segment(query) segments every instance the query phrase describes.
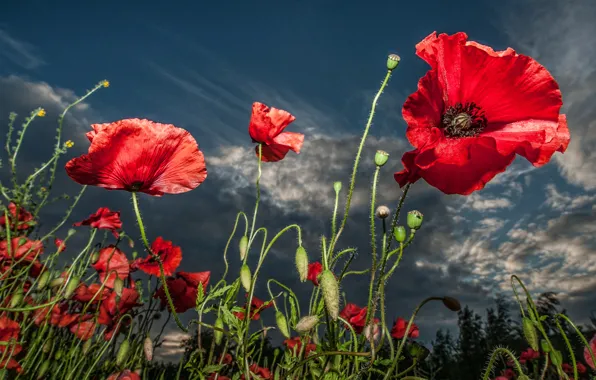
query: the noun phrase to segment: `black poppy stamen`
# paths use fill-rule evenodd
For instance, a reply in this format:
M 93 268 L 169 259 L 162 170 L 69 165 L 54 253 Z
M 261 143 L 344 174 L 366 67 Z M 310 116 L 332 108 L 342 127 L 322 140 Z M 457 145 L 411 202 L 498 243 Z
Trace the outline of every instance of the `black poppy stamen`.
M 442 127 L 444 128 L 446 136 L 454 138 L 467 137 L 473 137 L 479 135 L 486 126 L 487 124 L 487 120 L 482 109 L 473 102 L 469 102 L 464 104 L 458 103 L 455 105 L 448 108 L 444 114 L 442 120 Z
M 132 183 L 130 187 L 130 191 L 138 191 L 143 187 L 144 183 L 143 181 L 136 181 Z

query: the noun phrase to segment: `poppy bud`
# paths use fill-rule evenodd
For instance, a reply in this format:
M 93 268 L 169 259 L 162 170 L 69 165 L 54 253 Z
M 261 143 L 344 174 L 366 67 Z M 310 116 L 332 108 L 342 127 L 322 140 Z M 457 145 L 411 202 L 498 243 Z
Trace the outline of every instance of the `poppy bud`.
M 71 228 L 71 229 L 68 230 L 67 235 L 68 237 L 69 235 L 69 237 L 74 235 L 75 233 L 76 235 L 76 230 Z
M 133 260 L 137 258 L 138 257 L 138 253 L 137 251 L 133 251 L 132 254 L 132 256 Z
M 423 214 L 416 210 L 415 210 L 408 212 L 407 219 L 407 224 L 410 228 L 415 230 L 419 229 L 422 223 L 423 219 Z
M 90 338 L 89 340 L 85 341 L 84 345 L 83 343 L 82 351 L 85 356 L 90 350 L 92 345 L 92 341 Z
M 305 250 L 302 246 L 298 246 L 295 257 L 295 262 L 296 266 L 299 276 L 301 282 L 306 282 L 308 275 L 308 258 L 307 254 Z
M 214 325 L 216 328 L 213 333 L 214 335 L 215 342 L 218 346 L 221 342 L 223 338 L 223 332 L 219 330 L 216 330 L 219 329 L 223 329 L 224 325 L 223 321 L 221 317 L 218 317 L 216 320 Z
M 53 341 L 50 337 L 50 339 L 46 340 L 42 348 L 42 352 L 44 353 L 48 353 L 51 351 L 53 343 Z
M 57 351 L 54 356 L 55 360 L 60 360 L 62 358 L 63 354 L 63 350 L 61 349 L 57 350 Z
M 546 353 L 549 353 L 550 351 L 550 347 L 545 339 L 541 339 L 540 343 L 542 351 Z
M 116 277 L 114 281 L 114 283 L 113 288 L 117 296 L 121 297 L 124 285 L 124 282 L 121 278 L 117 277 Z
M 396 54 L 391 54 L 388 56 L 387 63 L 387 69 L 391 71 L 397 67 L 400 61 L 400 57 Z
M 454 312 L 457 312 L 461 310 L 461 305 L 459 301 L 453 297 L 445 296 L 442 300 L 445 307 Z
M 78 286 L 81 280 L 77 277 L 72 277 L 68 283 L 66 287 L 65 294 L 65 298 L 68 299 L 71 297 Z
M 296 325 L 295 330 L 300 333 L 306 333 L 313 329 L 316 325 L 318 323 L 319 319 L 316 315 L 311 315 L 313 316 L 306 316 L 300 319 Z
M 427 348 L 423 346 L 416 342 L 412 342 L 409 346 L 409 352 L 412 357 L 418 359 L 419 362 L 424 361 L 428 356 L 430 352 Z
M 538 336 L 533 323 L 529 318 L 523 316 L 522 323 L 523 334 L 527 342 L 531 348 L 535 351 L 539 351 L 539 345 Z
M 245 264 L 243 264 L 241 268 L 240 275 L 240 280 L 242 285 L 246 291 L 246 292 L 250 292 L 251 282 L 251 272 L 249 267 Z
M 382 150 L 377 150 L 377 151 L 374 158 L 375 163 L 377 167 L 381 167 L 388 161 L 389 155 L 388 153 Z
M 125 339 L 121 344 L 117 353 L 116 360 L 116 362 L 117 366 L 121 367 L 124 363 L 127 358 L 129 350 L 129 343 L 128 339 Z
M 16 291 L 14 294 L 13 292 L 10 303 L 10 308 L 14 308 L 18 307 L 21 303 L 24 297 L 22 291 Z
M 44 378 L 48 371 L 50 367 L 51 362 L 48 358 L 48 360 L 44 361 L 40 367 L 37 374 L 37 379 L 39 380 Z
M 99 259 L 99 252 L 94 252 L 91 256 L 91 264 L 95 264 Z
M 53 279 L 50 283 L 50 287 L 56 287 L 61 286 L 64 282 L 65 281 L 64 278 L 60 277 Z
M 406 238 L 406 231 L 404 227 L 402 226 L 396 226 L 393 232 L 395 238 L 397 242 L 404 242 Z
M 150 337 L 148 336 L 144 339 L 143 344 L 143 349 L 146 361 L 151 361 L 153 357 L 153 343 Z
M 129 239 L 128 242 L 128 244 L 131 249 L 134 248 L 135 244 L 133 240 L 131 239 Z
M 27 242 L 27 239 L 22 237 L 18 240 L 18 245 L 19 247 L 23 245 Z
M 335 182 L 334 182 L 333 186 L 336 193 L 339 193 L 340 192 L 342 187 L 342 183 L 338 181 L 337 181 Z
M 550 357 L 553 364 L 558 367 L 562 365 L 562 355 L 560 351 L 559 350 L 555 350 L 550 352 Z
M 381 219 L 383 219 L 387 218 L 390 214 L 390 209 L 386 206 L 382 205 L 378 207 L 376 211 L 376 216 Z
M 333 320 L 337 320 L 339 313 L 339 286 L 337 281 L 334 275 L 331 271 L 327 269 L 322 272 L 319 278 L 319 283 L 322 290 L 324 301 L 328 312 Z
M 288 339 L 290 338 L 290 334 L 286 317 L 285 316 L 282 312 L 278 310 L 275 315 L 278 328 L 283 335 Z
M 37 284 L 37 289 L 41 290 L 42 289 L 47 285 L 50 279 L 50 275 L 49 271 L 44 271 L 38 279 Z
M 248 245 L 248 237 L 246 236 L 242 236 L 242 239 L 241 237 L 239 245 L 240 259 L 243 260 L 245 258 Z

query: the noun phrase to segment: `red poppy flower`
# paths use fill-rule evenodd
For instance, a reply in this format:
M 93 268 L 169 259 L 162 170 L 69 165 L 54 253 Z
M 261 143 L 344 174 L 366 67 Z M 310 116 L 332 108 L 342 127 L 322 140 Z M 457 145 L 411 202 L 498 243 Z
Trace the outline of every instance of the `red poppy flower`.
M 30 240 L 24 237 L 12 237 L 10 248 L 7 240 L 0 241 L 0 260 L 5 259 L 25 262 L 29 263 L 35 260 L 40 255 L 43 253 L 43 245 L 41 241 L 35 240 Z
M 307 279 L 312 281 L 315 286 L 319 286 L 318 276 L 322 273 L 323 269 L 322 264 L 319 262 L 312 262 L 314 263 L 309 263 L 308 268 Z
M 130 319 L 124 319 L 119 325 L 118 323 L 122 316 L 131 312 L 136 306 L 142 306 L 142 303 L 139 303 L 139 294 L 135 289 L 127 288 L 123 288 L 121 297 L 119 297 L 114 290 L 110 294 L 100 305 L 98 314 L 97 323 L 108 327 L 108 329 L 104 335 L 104 340 L 110 340 L 114 334 L 117 334 L 121 326 L 130 324 Z
M 87 315 L 83 320 L 77 319 L 70 327 L 70 331 L 82 341 L 86 341 L 90 339 L 93 335 L 97 327 L 97 324 L 94 320 L 88 320 L 94 317 L 91 315 Z
M 596 364 L 593 360 L 589 350 L 588 347 L 584 347 L 584 358 L 586 362 L 592 369 L 596 369 Z M 596 333 L 592 338 L 589 343 L 591 349 L 594 354 L 596 355 Z
M 54 243 L 57 248 L 58 252 L 59 253 L 63 252 L 66 248 L 66 245 L 63 240 L 56 237 L 55 236 Z
M 196 301 L 198 294 L 198 288 L 200 283 L 202 285 L 203 293 L 205 293 L 210 279 L 210 271 L 189 273 L 190 272 L 177 272 L 175 278 L 168 278 L 166 282 L 170 294 L 172 298 L 176 313 L 182 313 L 196 306 Z M 153 297 L 162 299 L 161 300 L 162 307 L 169 306 L 163 287 L 160 287 Z
M 258 366 L 255 362 L 249 367 L 249 371 L 253 374 L 264 380 L 268 380 L 272 378 L 272 375 L 269 369 Z M 245 375 L 244 374 L 239 378 L 244 379 L 245 379 Z
M 358 334 L 362 333 L 365 326 L 366 321 L 367 307 L 362 308 L 352 303 L 348 303 L 340 313 L 340 317 L 346 320 L 353 327 L 354 331 Z
M 573 374 L 574 370 L 573 371 L 573 366 L 567 363 L 563 363 L 562 365 L 562 369 L 565 373 L 569 374 Z M 577 368 L 579 374 L 582 374 L 586 372 L 587 370 L 587 368 L 581 363 L 577 362 L 576 364 Z
M 391 331 L 391 336 L 397 339 L 401 339 L 404 337 L 408 323 L 409 322 L 402 318 L 397 318 L 393 327 Z M 413 338 L 419 338 L 419 329 L 417 325 L 413 323 L 410 328 L 409 332 L 408 337 Z
M 227 353 L 217 361 L 219 362 L 217 363 L 221 362 L 221 364 L 226 365 L 230 364 L 233 362 L 233 358 L 231 354 Z
M 123 252 L 119 250 L 116 246 L 110 244 L 110 246 L 103 248 L 99 251 L 99 260 L 91 266 L 98 272 L 100 281 L 103 283 L 107 275 L 109 276 L 104 287 L 113 288 L 114 282 L 117 277 L 124 280 L 129 276 L 130 268 L 128 260 Z
M 489 47 L 467 40 L 466 33 L 458 33 L 451 36 L 432 33 L 416 46 L 417 54 L 430 65 L 432 69 L 418 82 L 418 91 L 411 95 L 404 104 L 402 114 L 408 126 L 406 136 L 416 150 L 405 153 L 402 159 L 404 170 L 395 174 L 395 180 L 402 186 L 422 178 L 431 185 L 448 194 L 469 194 L 484 187 L 495 175 L 505 170 L 518 153 L 537 167 L 547 163 L 555 151 L 564 152 L 569 144 L 570 137 L 565 115 L 559 114 L 562 103 L 559 87 L 549 72 L 532 58 L 518 54 L 511 48 L 497 53 Z
M 292 337 L 294 338 L 287 339 L 283 341 L 283 343 L 292 353 L 296 355 L 299 354 L 302 348 L 302 341 L 300 337 Z M 308 343 L 304 348 L 304 356 L 308 356 L 310 352 L 315 351 L 316 349 L 316 344 L 310 343 Z
M 255 101 L 252 108 L 252 113 L 249 125 L 249 133 L 253 141 L 262 144 L 261 153 L 261 161 L 266 162 L 274 162 L 279 161 L 285 157 L 290 149 L 299 154 L 304 140 L 304 135 L 299 133 L 289 132 L 284 132 L 284 129 L 295 120 L 295 117 L 286 111 L 274 108 L 270 108 L 264 104 Z M 259 148 L 257 145 L 256 150 L 257 157 L 259 154 Z
M 99 303 L 104 300 L 108 297 L 110 293 L 110 289 L 104 286 L 102 289 L 101 284 L 94 283 L 88 286 L 86 284 L 82 284 L 78 286 L 72 298 L 77 301 L 84 303 L 92 302 L 93 303 Z
M 144 119 L 127 119 L 109 123 L 92 125 L 93 131 L 86 133 L 91 143 L 88 154 L 70 160 L 66 165 L 67 174 L 77 183 L 102 187 L 111 190 L 123 190 L 146 193 L 155 196 L 161 196 L 166 193 L 175 194 L 186 192 L 198 187 L 205 179 L 207 175 L 203 153 L 199 149 L 195 140 L 189 132 L 170 124 L 162 124 Z
M 13 358 L 22 351 L 22 346 L 16 342 L 18 342 L 20 331 L 20 325 L 16 322 L 4 316 L 0 317 L 0 342 L 4 343 L 0 345 L 0 368 L 21 370 L 19 363 Z
M 540 358 L 540 353 L 536 351 L 535 352 L 532 348 L 528 348 L 527 350 L 521 353 L 519 361 L 520 363 L 525 364 L 527 360 L 528 361 L 529 361 Z
M 80 226 L 84 225 L 99 229 L 108 229 L 112 231 L 113 235 L 117 238 L 119 237 L 119 233 L 115 230 L 122 228 L 122 223 L 120 219 L 120 211 L 115 212 L 111 211 L 106 207 L 101 207 L 95 213 L 91 215 L 86 219 L 80 222 L 74 223 L 73 226 Z
M 133 372 L 128 369 L 125 370 L 111 375 L 105 380 L 141 380 L 141 379 L 140 375 L 135 372 Z
M 260 313 L 264 310 L 273 306 L 273 304 L 270 300 L 266 302 L 254 296 L 253 295 L 251 303 L 251 320 L 260 320 Z M 238 318 L 244 321 L 245 315 L 245 308 L 243 312 L 234 312 L 233 314 Z
M 172 242 L 164 240 L 162 237 L 159 237 L 152 243 L 151 250 L 154 254 L 159 256 L 162 262 L 165 276 L 169 276 L 172 275 L 178 267 L 182 259 L 182 253 L 180 247 L 174 246 Z M 133 269 L 139 269 L 144 272 L 151 275 L 158 276 L 160 275 L 160 270 L 159 265 L 152 255 L 150 255 L 145 258 L 140 258 L 134 261 L 131 267 Z
M 35 225 L 32 214 L 27 211 L 22 207 L 18 207 L 18 218 L 17 215 L 17 205 L 13 202 L 9 202 L 8 208 L 8 212 L 9 224 L 11 229 L 15 229 L 15 223 L 18 230 L 25 230 L 30 228 Z M 7 229 L 7 223 L 5 215 L 3 209 L 0 213 L 0 225 Z

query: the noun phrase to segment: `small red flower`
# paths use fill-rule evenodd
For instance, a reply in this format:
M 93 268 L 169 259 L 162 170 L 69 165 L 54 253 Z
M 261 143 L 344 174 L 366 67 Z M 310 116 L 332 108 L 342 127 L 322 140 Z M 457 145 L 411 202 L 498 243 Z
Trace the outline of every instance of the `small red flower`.
M 119 233 L 115 230 L 122 228 L 122 223 L 120 219 L 120 211 L 115 212 L 111 211 L 106 207 L 101 207 L 95 213 L 91 215 L 86 219 L 80 222 L 74 223 L 73 226 L 80 226 L 84 225 L 99 229 L 108 229 L 112 231 L 113 235 L 117 238 L 119 237 Z
M 10 202 L 8 206 L 8 215 L 10 228 L 14 231 L 16 223 L 17 230 L 25 230 L 30 228 L 35 225 L 32 214 L 27 211 L 22 207 L 18 207 L 18 218 L 17 215 L 17 206 L 14 202 Z M 7 229 L 7 223 L 5 215 L 3 209 L 0 213 L 0 225 Z
M 273 304 L 271 301 L 265 302 L 258 298 L 253 296 L 251 303 L 251 320 L 260 320 L 260 313 L 264 310 L 273 306 Z M 233 314 L 237 317 L 242 320 L 245 318 L 245 308 L 243 312 L 234 312 Z
M 532 58 L 518 54 L 511 48 L 496 53 L 492 48 L 470 41 L 465 33 L 450 35 L 432 33 L 416 46 L 417 55 L 426 61 L 432 68 L 418 83 L 418 91 L 411 95 L 404 104 L 402 114 L 408 126 L 406 133 L 408 140 L 416 149 L 404 154 L 402 161 L 405 169 L 395 174 L 395 180 L 402 186 L 422 178 L 428 183 L 445 193 L 467 195 L 482 188 L 499 173 L 504 172 L 518 153 L 537 167 L 545 165 L 556 151 L 565 152 L 570 139 L 566 116 L 559 113 L 562 105 L 561 93 L 556 82 L 546 69 Z
M 11 369 L 15 369 L 20 373 L 21 367 L 14 357 L 22 351 L 22 346 L 18 342 L 20 331 L 20 325 L 16 322 L 6 317 L 2 316 L 0 319 L 0 342 L 4 343 L 0 345 L 0 368 Z
M 258 366 L 256 363 L 252 363 L 254 364 L 250 365 L 249 369 L 251 373 L 257 376 L 261 379 L 268 380 L 272 378 L 272 375 L 269 369 Z M 241 376 L 240 378 L 244 380 L 246 376 L 242 375 Z
M 528 361 L 529 361 L 540 358 L 540 353 L 536 351 L 535 352 L 532 348 L 528 348 L 527 350 L 521 353 L 519 361 L 520 363 L 525 364 L 527 360 Z
M 573 366 L 567 363 L 563 363 L 562 365 L 562 369 L 565 373 L 569 374 L 573 374 L 574 370 L 573 371 Z M 582 374 L 586 372 L 587 370 L 587 368 L 581 363 L 577 362 L 576 364 L 577 368 L 579 374 Z
M 94 320 L 88 320 L 94 317 L 91 315 L 87 315 L 83 320 L 77 319 L 70 327 L 70 331 L 82 341 L 86 341 L 90 339 L 96 331 L 97 324 Z
M 394 325 L 391 331 L 391 336 L 397 339 L 401 339 L 404 337 L 408 323 L 409 322 L 400 317 L 396 320 Z M 419 338 L 419 329 L 417 325 L 413 323 L 409 331 L 408 338 Z
M 93 131 L 88 132 L 87 136 L 91 143 L 88 154 L 70 160 L 66 165 L 67 174 L 77 183 L 102 187 L 111 190 L 122 190 L 145 193 L 155 196 L 161 196 L 166 193 L 175 194 L 186 192 L 198 187 L 205 179 L 207 175 L 203 153 L 199 149 L 196 141 L 189 132 L 170 124 L 162 124 L 144 119 L 127 119 L 109 123 L 92 125 Z
M 300 352 L 302 348 L 302 341 L 300 337 L 292 337 L 294 338 L 287 339 L 283 341 L 283 343 L 294 355 L 298 355 Z M 308 343 L 304 348 L 304 356 L 308 356 L 310 352 L 315 351 L 316 349 L 316 344 L 310 343 Z
M 98 272 L 100 281 L 103 283 L 107 275 L 108 277 L 104 287 L 113 288 L 114 282 L 117 277 L 124 280 L 129 276 L 130 268 L 128 260 L 123 252 L 119 250 L 116 246 L 110 244 L 110 246 L 103 248 L 99 251 L 99 260 L 91 266 Z
M 593 360 L 589 350 L 587 346 L 584 349 L 584 358 L 586 362 L 592 369 L 596 369 L 596 364 Z M 596 355 L 596 333 L 592 338 L 589 343 L 591 349 L 594 354 Z
M 178 267 L 182 259 L 182 253 L 180 247 L 174 246 L 172 242 L 164 240 L 162 237 L 159 237 L 152 243 L 151 250 L 154 254 L 159 256 L 162 262 L 165 276 L 169 276 L 172 275 Z M 132 265 L 132 269 L 139 269 L 144 272 L 151 275 L 158 276 L 160 275 L 160 270 L 159 265 L 152 255 L 150 255 L 145 258 L 140 258 L 134 261 Z
M 357 334 L 362 333 L 365 326 L 366 321 L 367 307 L 362 308 L 352 303 L 348 303 L 340 313 L 340 317 L 346 320 L 352 327 Z
M 319 262 L 312 262 L 314 263 L 309 263 L 308 267 L 308 271 L 307 278 L 308 280 L 312 281 L 315 286 L 319 286 L 318 276 L 322 273 L 323 269 L 322 264 Z
M 141 378 L 139 374 L 128 369 L 125 370 L 111 375 L 105 380 L 141 380 Z
M 274 108 L 270 108 L 264 104 L 255 101 L 252 108 L 252 113 L 249 125 L 249 133 L 253 141 L 262 144 L 261 153 L 261 161 L 266 162 L 274 162 L 282 160 L 290 150 L 299 153 L 304 140 L 304 135 L 299 133 L 289 132 L 284 132 L 284 129 L 295 120 L 295 117 L 286 111 Z M 256 150 L 257 157 L 259 154 L 259 148 L 257 145 Z
M 58 254 L 59 253 L 63 252 L 66 248 L 66 245 L 63 240 L 56 237 L 54 240 L 54 243 L 58 250 Z
M 180 271 L 176 273 L 176 277 L 167 279 L 166 283 L 174 304 L 175 310 L 178 313 L 182 313 L 196 306 L 196 302 L 199 284 L 201 284 L 204 293 L 205 293 L 210 279 L 210 271 L 189 273 Z M 160 298 L 162 306 L 169 305 L 163 287 L 160 287 L 153 297 Z

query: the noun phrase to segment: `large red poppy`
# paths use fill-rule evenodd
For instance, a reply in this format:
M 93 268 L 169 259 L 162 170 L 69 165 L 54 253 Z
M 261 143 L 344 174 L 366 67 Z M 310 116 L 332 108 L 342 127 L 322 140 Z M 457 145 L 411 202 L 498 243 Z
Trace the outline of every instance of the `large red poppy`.
M 249 133 L 253 141 L 262 144 L 261 153 L 261 161 L 266 162 L 272 162 L 279 161 L 285 157 L 290 149 L 299 154 L 304 140 L 304 135 L 299 133 L 291 132 L 284 132 L 284 129 L 295 120 L 295 117 L 286 111 L 274 108 L 270 108 L 264 104 L 255 101 L 252 108 L 252 113 L 249 125 Z M 259 149 L 257 145 L 256 150 L 257 157 L 259 154 Z
M 570 137 L 565 115 L 560 114 L 562 100 L 559 87 L 549 72 L 532 58 L 518 54 L 512 49 L 496 52 L 492 48 L 468 40 L 465 33 L 450 35 L 432 33 L 416 46 L 417 54 L 432 67 L 419 82 L 417 91 L 408 97 L 403 107 L 403 116 L 408 126 L 406 136 L 416 150 L 405 153 L 402 160 L 405 169 L 395 174 L 395 180 L 402 186 L 422 178 L 431 185 L 448 194 L 459 194 L 466 195 L 483 188 L 495 175 L 505 170 L 518 153 L 537 167 L 547 163 L 555 151 L 564 152 L 569 144 Z
M 159 256 L 162 262 L 165 276 L 169 276 L 172 275 L 179 265 L 182 259 L 181 247 L 175 245 L 170 241 L 165 240 L 161 237 L 157 237 L 155 241 L 152 244 L 151 249 L 154 254 Z M 139 269 L 144 272 L 151 275 L 158 276 L 160 275 L 160 268 L 158 263 L 151 254 L 149 256 L 135 260 L 131 266 L 134 269 Z
M 159 197 L 165 193 L 172 194 L 187 192 L 199 186 L 205 179 L 207 175 L 203 153 L 199 149 L 196 141 L 189 132 L 170 124 L 162 124 L 144 119 L 125 119 L 111 123 L 92 125 L 93 131 L 88 132 L 87 136 L 91 143 L 88 153 L 69 161 L 66 165 L 67 174 L 79 184 L 97 186 L 112 190 L 123 190 L 145 193 Z
M 130 272 L 130 266 L 125 254 L 119 249 L 113 245 L 103 248 L 99 252 L 99 256 L 98 261 L 91 265 L 98 272 L 100 280 L 103 283 L 107 275 L 108 277 L 105 283 L 105 287 L 113 288 L 115 279 L 118 278 L 125 280 L 128 276 Z
M 177 272 L 176 277 L 167 279 L 166 283 L 176 311 L 178 313 L 182 313 L 190 309 L 195 307 L 198 293 L 199 284 L 202 284 L 203 293 L 205 293 L 210 279 L 210 274 L 209 270 L 204 272 L 196 272 L 192 273 L 186 272 Z M 161 299 L 162 306 L 169 305 L 163 287 L 160 287 L 153 297 Z

